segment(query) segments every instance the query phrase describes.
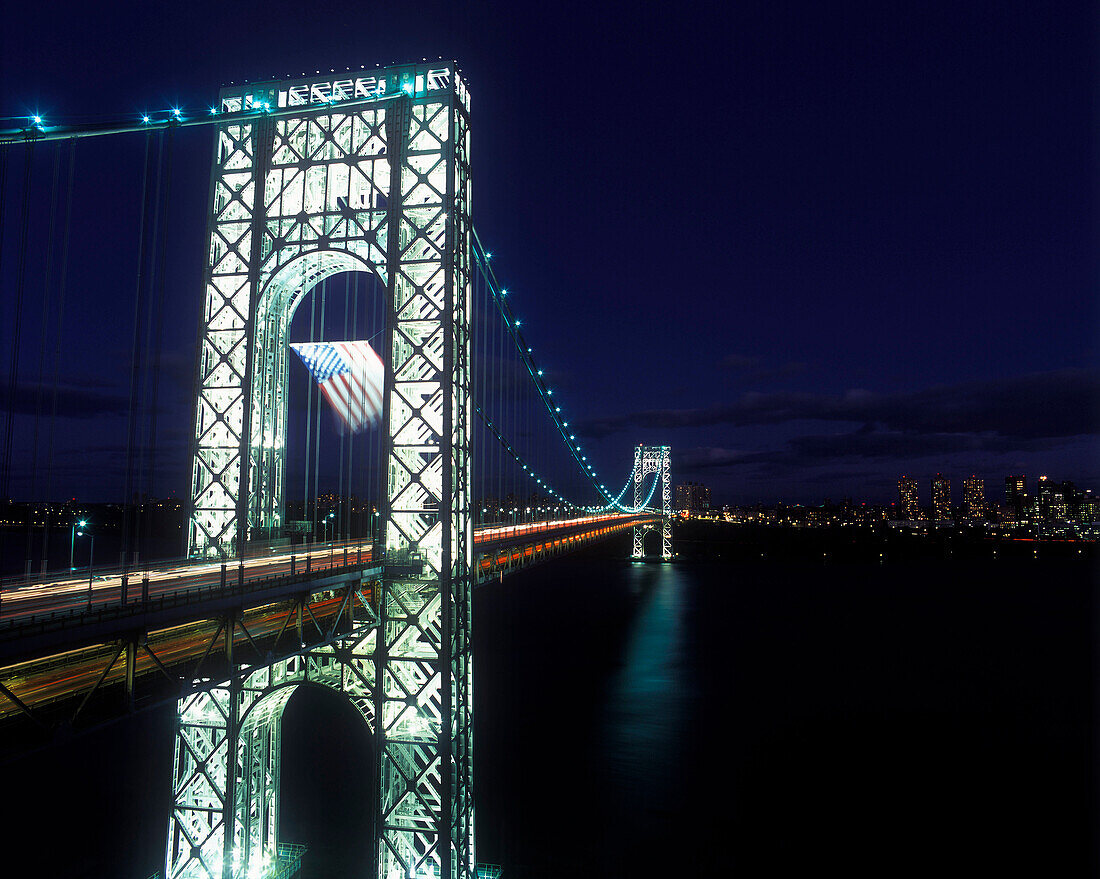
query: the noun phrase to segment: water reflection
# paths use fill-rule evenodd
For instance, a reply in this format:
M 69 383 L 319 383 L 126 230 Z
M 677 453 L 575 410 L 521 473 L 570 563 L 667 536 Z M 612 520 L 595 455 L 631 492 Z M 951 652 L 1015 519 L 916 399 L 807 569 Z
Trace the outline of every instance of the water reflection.
M 690 591 L 687 579 L 674 565 L 633 562 L 626 575 L 631 591 L 638 601 L 623 654 L 621 669 L 609 678 L 603 721 L 603 752 L 611 786 L 649 800 L 666 803 L 674 797 L 681 761 L 682 740 L 698 687 L 688 671 L 688 635 L 685 620 Z

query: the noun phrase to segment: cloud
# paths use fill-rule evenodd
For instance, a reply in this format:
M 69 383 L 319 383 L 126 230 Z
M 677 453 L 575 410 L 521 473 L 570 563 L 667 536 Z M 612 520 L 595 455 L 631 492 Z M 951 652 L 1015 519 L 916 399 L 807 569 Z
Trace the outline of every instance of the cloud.
M 724 369 L 735 370 L 744 370 L 758 366 L 761 362 L 761 358 L 755 356 L 751 356 L 738 354 L 730 354 L 719 360 L 719 366 Z
M 743 384 L 761 384 L 791 377 L 806 371 L 809 365 L 800 361 L 790 361 L 777 365 L 767 365 L 761 357 L 737 354 L 724 356 L 718 363 L 720 369 L 733 373 L 738 373 L 737 382 Z
M 748 456 L 745 452 L 737 450 L 713 447 L 697 447 L 680 451 L 674 450 L 675 466 L 679 469 L 694 471 L 705 469 L 720 468 L 742 463 Z
M 1026 448 L 1031 440 L 1069 437 L 1092 433 L 1096 428 L 1100 399 L 1100 372 L 1083 369 L 1063 370 L 935 387 L 913 392 L 883 394 L 855 389 L 840 395 L 821 395 L 805 393 L 745 393 L 732 403 L 703 409 L 671 409 L 651 410 L 587 420 L 577 425 L 579 434 L 596 439 L 633 428 L 666 430 L 724 425 L 735 427 L 777 424 L 808 420 L 857 423 L 865 426 L 865 434 L 898 434 L 896 439 L 859 440 L 868 450 L 876 443 L 900 442 L 900 435 L 937 436 L 974 433 L 977 445 L 995 445 L 998 438 L 1011 440 L 1004 447 Z M 943 438 L 931 441 L 947 445 L 963 441 Z
M 129 400 L 127 392 L 117 387 L 89 378 L 63 378 L 57 385 L 57 412 L 60 417 L 81 419 L 123 415 L 129 411 Z M 52 410 L 54 389 L 52 382 L 44 382 L 40 387 L 37 381 L 19 382 L 15 387 L 12 404 L 16 414 L 33 415 L 40 409 L 41 415 L 48 418 Z M 3 375 L 0 379 L 0 388 L 7 389 L 8 377 Z
M 1011 451 L 1041 451 L 1059 444 L 1056 439 L 1026 439 L 996 435 L 980 435 L 961 433 L 945 433 L 925 434 L 890 431 L 856 432 L 837 435 L 814 435 L 792 438 L 788 445 L 795 456 L 803 460 L 831 460 L 839 457 L 878 458 L 914 458 L 970 452 L 1003 453 Z

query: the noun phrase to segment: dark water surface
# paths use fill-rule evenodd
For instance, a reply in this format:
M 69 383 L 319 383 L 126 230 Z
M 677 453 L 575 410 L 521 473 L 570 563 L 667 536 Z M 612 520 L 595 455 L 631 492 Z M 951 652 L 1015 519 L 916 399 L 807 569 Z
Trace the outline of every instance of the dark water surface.
M 476 772 L 479 859 L 503 865 L 505 877 L 734 875 L 786 876 L 809 871 L 872 876 L 921 875 L 1095 875 L 1094 649 L 1096 617 L 1091 570 L 1082 562 L 919 561 L 882 565 L 698 559 L 665 567 L 624 561 L 625 544 L 607 544 L 479 588 L 475 596 Z M 33 852 L 44 875 L 145 877 L 162 866 L 171 762 L 171 713 L 162 710 L 7 765 L 0 839 Z M 304 688 L 288 704 L 284 734 L 283 839 L 309 843 L 306 877 L 361 876 L 370 863 L 371 805 L 376 794 L 370 739 L 356 713 L 335 694 Z

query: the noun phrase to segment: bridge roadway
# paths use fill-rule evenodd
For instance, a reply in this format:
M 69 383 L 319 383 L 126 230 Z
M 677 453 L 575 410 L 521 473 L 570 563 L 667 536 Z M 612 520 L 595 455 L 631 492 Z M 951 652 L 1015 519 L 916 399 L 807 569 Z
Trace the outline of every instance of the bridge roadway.
M 0 719 L 23 713 L 42 723 L 41 709 L 83 696 L 77 715 L 94 692 L 124 682 L 128 708 L 132 710 L 141 677 L 166 677 L 180 689 L 201 675 L 226 675 L 206 662 L 213 655 L 231 663 L 234 644 L 252 648 L 256 659 L 294 651 L 299 645 L 318 646 L 335 642 L 357 627 L 374 625 L 375 584 L 383 570 L 367 546 L 349 540 L 314 546 L 309 554 L 283 547 L 230 564 L 188 561 L 158 565 L 128 579 L 125 604 L 121 571 L 106 569 L 85 573 L 4 589 L 0 617 Z M 475 529 L 475 570 L 481 583 L 660 517 L 652 515 L 607 515 Z

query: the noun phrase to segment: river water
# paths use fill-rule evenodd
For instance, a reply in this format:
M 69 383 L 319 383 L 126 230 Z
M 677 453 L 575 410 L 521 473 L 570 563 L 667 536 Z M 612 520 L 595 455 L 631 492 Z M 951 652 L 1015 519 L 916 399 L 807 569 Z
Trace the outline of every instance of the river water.
M 629 563 L 625 543 L 609 543 L 479 588 L 475 595 L 475 755 L 479 859 L 502 865 L 505 877 L 718 875 L 779 876 L 825 871 L 864 876 L 932 874 L 1085 876 L 1095 874 L 1095 581 L 1086 562 L 1048 559 L 1031 563 L 926 560 L 884 565 L 710 558 L 661 566 Z M 40 752 L 9 768 L 1 824 L 3 840 L 35 851 L 40 871 L 50 875 L 146 877 L 161 866 L 171 758 L 171 713 L 160 711 Z M 369 739 L 354 711 L 333 693 L 303 689 L 289 703 L 285 722 L 283 838 L 309 844 L 304 875 L 312 879 L 361 875 L 368 866 L 374 784 Z

